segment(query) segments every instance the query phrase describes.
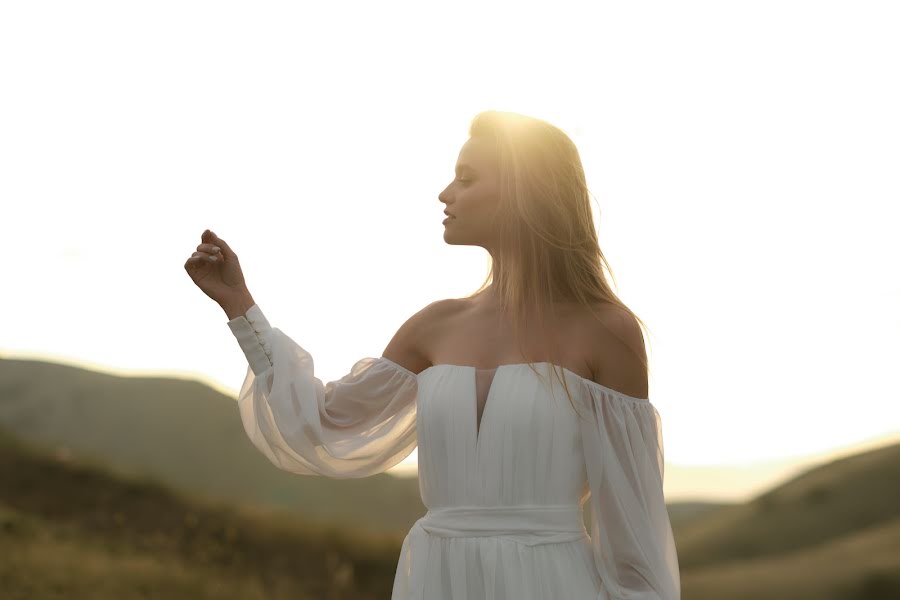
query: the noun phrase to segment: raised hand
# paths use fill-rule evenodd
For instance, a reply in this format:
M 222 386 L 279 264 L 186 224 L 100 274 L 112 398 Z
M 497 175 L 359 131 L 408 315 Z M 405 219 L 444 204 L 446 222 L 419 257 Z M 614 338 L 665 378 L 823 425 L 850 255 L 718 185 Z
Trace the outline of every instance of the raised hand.
M 205 230 L 201 236 L 201 242 L 191 257 L 185 262 L 184 267 L 191 279 L 206 295 L 215 301 L 227 312 L 234 308 L 240 315 L 254 303 L 247 287 L 237 255 L 224 240 L 218 237 L 211 230 Z

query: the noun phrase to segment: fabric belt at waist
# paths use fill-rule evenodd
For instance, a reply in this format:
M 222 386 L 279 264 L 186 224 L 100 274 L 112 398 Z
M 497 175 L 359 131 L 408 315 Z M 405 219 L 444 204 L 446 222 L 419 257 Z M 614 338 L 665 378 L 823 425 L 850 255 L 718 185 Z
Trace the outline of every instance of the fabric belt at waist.
M 429 509 L 427 513 L 415 523 L 403 543 L 398 569 L 407 569 L 410 585 L 410 598 L 424 598 L 424 571 L 428 552 L 429 536 L 444 537 L 496 537 L 531 546 L 543 544 L 573 542 L 588 537 L 584 526 L 581 506 L 577 504 L 553 505 L 471 506 L 440 507 Z
M 429 534 L 440 537 L 482 537 L 489 536 L 506 538 L 528 545 L 574 541 L 586 534 L 582 520 L 583 516 L 580 505 L 560 505 L 471 506 L 442 507 L 431 509 L 416 523 Z

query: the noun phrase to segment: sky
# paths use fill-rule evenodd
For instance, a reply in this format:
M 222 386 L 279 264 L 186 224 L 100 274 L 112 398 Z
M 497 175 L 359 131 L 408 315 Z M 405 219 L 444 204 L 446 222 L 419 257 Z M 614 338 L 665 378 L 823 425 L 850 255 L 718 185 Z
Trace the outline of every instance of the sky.
M 249 289 L 268 319 L 314 356 L 316 376 L 327 382 L 343 376 L 360 357 L 378 357 L 402 322 L 432 301 L 473 293 L 488 274 L 488 254 L 480 247 L 445 244 L 439 193 L 450 181 L 470 120 L 483 109 L 507 110 L 545 119 L 564 130 L 578 146 L 594 201 L 594 220 L 621 299 L 649 325 L 650 398 L 662 416 L 669 469 L 753 471 L 787 460 L 818 457 L 900 433 L 900 280 L 897 276 L 900 143 L 900 9 L 892 2 L 615 3 L 381 3 L 179 2 L 33 2 L 0 4 L 0 184 L 3 293 L 0 357 L 51 360 L 119 374 L 199 379 L 236 396 L 248 367 L 219 307 L 195 287 L 182 266 L 209 227 L 237 251 Z M 684 492 L 721 496 L 741 486 L 704 477 L 673 482 Z

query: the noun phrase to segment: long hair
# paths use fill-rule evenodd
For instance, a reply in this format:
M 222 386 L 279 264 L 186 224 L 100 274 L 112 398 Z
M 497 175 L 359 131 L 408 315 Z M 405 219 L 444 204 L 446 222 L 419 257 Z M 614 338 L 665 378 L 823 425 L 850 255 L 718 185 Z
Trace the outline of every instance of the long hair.
M 497 293 L 502 311 L 512 319 L 514 336 L 524 357 L 520 334 L 522 328 L 536 326 L 546 331 L 547 315 L 556 316 L 555 302 L 567 302 L 586 307 L 611 334 L 627 344 L 604 324 L 595 308 L 602 304 L 615 305 L 629 314 L 649 333 L 646 324 L 622 302 L 607 281 L 606 272 L 615 280 L 612 270 L 600 247 L 591 211 L 590 196 L 580 156 L 575 145 L 565 132 L 545 121 L 516 113 L 488 110 L 476 115 L 470 125 L 469 136 L 487 141 L 496 153 L 500 184 L 498 209 L 492 225 L 497 234 L 498 247 L 493 249 L 493 258 L 485 282 L 467 298 L 478 297 L 491 283 Z M 551 365 L 560 365 L 555 340 L 550 349 Z M 571 402 L 572 398 L 564 378 L 553 368 Z M 638 353 L 641 363 L 649 375 L 649 363 L 644 354 Z M 528 366 L 540 376 L 529 361 Z

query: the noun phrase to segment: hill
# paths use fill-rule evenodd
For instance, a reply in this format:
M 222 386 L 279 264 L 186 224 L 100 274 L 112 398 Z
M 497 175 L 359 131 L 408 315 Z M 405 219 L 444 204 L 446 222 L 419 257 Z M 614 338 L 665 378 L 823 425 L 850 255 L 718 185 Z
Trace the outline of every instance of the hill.
M 900 519 L 892 519 L 799 551 L 728 562 L 717 562 L 708 567 L 689 569 L 682 573 L 683 598 L 693 600 L 717 600 L 721 598 L 732 600 L 755 600 L 762 598 L 778 600 L 897 600 L 900 596 Z
M 743 559 L 777 556 L 839 540 L 843 537 L 866 530 L 875 531 L 900 517 L 900 443 L 844 458 L 811 469 L 789 481 L 766 492 L 745 503 L 721 507 L 677 530 L 680 565 L 684 569 Z
M 243 430 L 235 399 L 196 381 L 162 378 L 117 376 L 50 362 L 0 359 L 0 428 L 31 444 L 65 452 L 79 459 L 94 462 L 121 475 L 155 479 L 171 487 L 216 500 L 284 509 L 305 517 L 389 533 L 404 533 L 426 512 L 419 495 L 418 480 L 383 474 L 357 480 L 341 480 L 292 474 L 274 467 L 251 443 Z
M 402 539 L 392 536 L 372 536 L 313 524 L 281 513 L 247 512 L 178 495 L 153 482 L 119 478 L 94 467 L 41 453 L 0 435 L 0 572 L 0 588 L 5 599 L 93 598 L 98 600 L 139 598 L 196 599 L 379 599 L 389 597 Z
M 683 598 L 693 600 L 754 600 L 762 597 L 773 600 L 897 600 L 900 596 L 900 478 L 900 443 L 842 458 L 809 470 L 795 478 L 760 495 L 746 503 L 721 507 L 674 528 L 682 577 Z

